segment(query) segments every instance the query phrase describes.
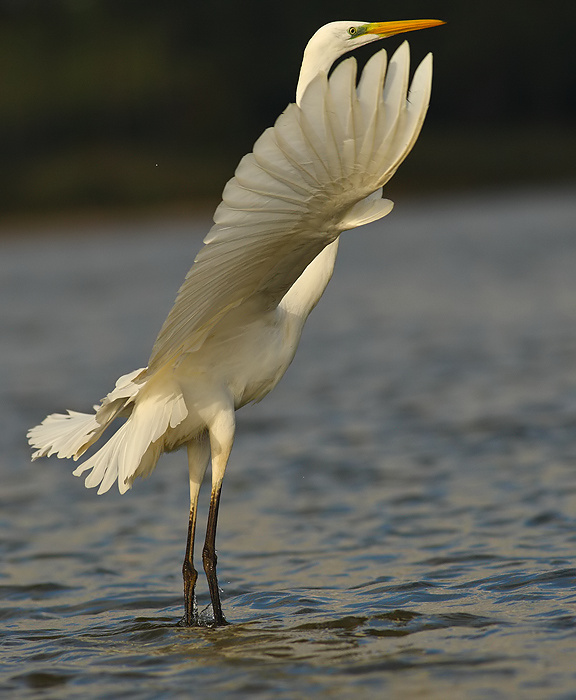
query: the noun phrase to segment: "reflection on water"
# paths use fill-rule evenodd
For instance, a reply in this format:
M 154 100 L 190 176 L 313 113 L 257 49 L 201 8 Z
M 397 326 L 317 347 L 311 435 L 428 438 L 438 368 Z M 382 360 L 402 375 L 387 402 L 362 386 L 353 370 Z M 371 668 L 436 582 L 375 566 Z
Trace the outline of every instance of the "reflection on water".
M 187 473 L 184 453 L 164 457 L 155 473 L 123 497 L 114 492 L 99 498 L 71 476 L 72 465 L 54 459 L 30 466 L 23 433 L 48 412 L 68 408 L 85 409 L 110 389 L 117 376 L 144 363 L 154 338 L 208 222 L 155 222 L 147 225 L 90 228 L 71 234 L 3 238 L 0 283 L 3 302 L 0 415 L 3 424 L 0 607 L 3 629 L 0 688 L 22 698 L 41 692 L 52 697 L 154 697 L 194 693 L 201 697 L 375 697 L 378 692 L 401 698 L 571 697 L 575 686 L 576 480 L 576 200 L 572 192 L 540 193 L 402 205 L 376 226 L 346 234 L 333 283 L 311 318 L 296 361 L 276 391 L 261 404 L 240 412 L 238 436 L 224 486 L 219 536 L 220 580 L 229 627 L 184 629 L 175 625 L 181 614 L 180 568 L 187 521 Z M 200 605 L 208 605 L 207 590 L 200 588 Z

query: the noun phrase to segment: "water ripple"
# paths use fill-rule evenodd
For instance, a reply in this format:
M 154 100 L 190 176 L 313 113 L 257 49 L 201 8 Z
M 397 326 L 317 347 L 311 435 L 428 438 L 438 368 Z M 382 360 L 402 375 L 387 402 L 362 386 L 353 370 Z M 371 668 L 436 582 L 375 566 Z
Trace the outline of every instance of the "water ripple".
M 142 362 L 204 230 L 193 222 L 169 223 L 139 236 L 120 227 L 71 237 L 15 237 L 6 242 L 0 261 L 0 291 L 8 301 L 2 321 L 0 415 L 3 424 L 0 598 L 0 690 L 5 697 L 70 699 L 187 697 L 234 698 L 424 698 L 435 700 L 501 698 L 572 699 L 576 685 L 576 441 L 576 324 L 573 317 L 576 294 L 576 199 L 570 191 L 415 205 L 386 219 L 386 231 L 376 226 L 343 240 L 337 275 L 312 319 L 293 367 L 271 398 L 238 414 L 238 436 L 224 486 L 218 536 L 220 581 L 228 627 L 210 628 L 209 597 L 203 580 L 198 590 L 203 626 L 182 628 L 180 569 L 188 514 L 185 454 L 167 456 L 152 476 L 125 495 L 96 496 L 70 475 L 71 466 L 52 459 L 30 466 L 23 433 L 48 411 L 87 408 L 110 387 L 116 377 Z M 199 523 L 205 522 L 207 494 L 203 494 Z

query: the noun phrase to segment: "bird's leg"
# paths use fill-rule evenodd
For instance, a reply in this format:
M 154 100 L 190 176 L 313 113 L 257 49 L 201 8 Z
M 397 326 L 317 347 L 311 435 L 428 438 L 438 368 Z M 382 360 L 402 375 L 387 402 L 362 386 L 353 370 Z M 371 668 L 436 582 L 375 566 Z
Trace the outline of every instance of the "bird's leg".
M 198 573 L 193 564 L 193 551 L 196 515 L 196 506 L 191 505 L 187 539 L 186 552 L 182 568 L 184 589 L 184 616 L 181 623 L 186 626 L 192 626 L 197 621 L 197 607 L 195 593 L 195 589 Z
M 181 621 L 181 625 L 190 626 L 197 622 L 197 611 L 195 589 L 198 573 L 193 564 L 193 555 L 198 496 L 202 480 L 206 470 L 209 459 L 210 449 L 209 442 L 206 434 L 204 434 L 188 445 L 188 455 L 190 486 L 190 510 L 186 550 L 182 569 L 184 588 L 184 605 L 185 609 L 184 616 Z
M 222 611 L 216 568 L 217 562 L 217 557 L 215 544 L 218 514 L 222 482 L 234 439 L 235 423 L 234 411 L 232 406 L 225 406 L 218 414 L 213 422 L 209 427 L 210 442 L 212 459 L 212 487 L 210 504 L 203 555 L 203 562 L 210 593 L 214 617 L 214 625 L 219 626 L 227 624 Z
M 203 559 L 203 564 L 206 575 L 210 593 L 214 617 L 215 626 L 219 626 L 227 624 L 222 612 L 216 567 L 217 565 L 217 556 L 215 547 L 216 531 L 221 488 L 220 486 L 216 491 L 212 490 L 205 542 L 202 555 Z

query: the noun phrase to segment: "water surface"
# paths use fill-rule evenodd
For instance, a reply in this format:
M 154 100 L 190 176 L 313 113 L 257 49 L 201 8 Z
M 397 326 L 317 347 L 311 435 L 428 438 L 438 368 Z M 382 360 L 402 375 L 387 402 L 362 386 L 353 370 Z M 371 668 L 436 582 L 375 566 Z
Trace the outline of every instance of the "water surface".
M 229 627 L 184 629 L 175 625 L 181 615 L 181 567 L 188 519 L 186 453 L 165 456 L 152 476 L 121 498 L 115 491 L 99 497 L 71 475 L 73 464 L 52 459 L 31 465 L 23 434 L 47 413 L 68 408 L 85 411 L 111 388 L 118 375 L 145 364 L 154 337 L 208 226 L 208 221 L 156 221 L 15 234 L 2 239 L 0 290 L 2 300 L 0 418 L 2 424 L 0 546 L 1 690 L 17 697 L 156 697 L 367 698 L 573 698 L 576 686 L 576 196 L 569 191 L 523 192 L 456 200 L 401 202 L 390 216 L 375 225 L 345 234 L 334 280 L 311 317 L 295 361 L 280 386 L 262 403 L 239 412 L 238 436 L 224 484 L 218 542 L 220 580 Z M 210 601 L 203 580 L 198 593 L 202 607 Z M 207 489 L 200 518 L 206 519 Z

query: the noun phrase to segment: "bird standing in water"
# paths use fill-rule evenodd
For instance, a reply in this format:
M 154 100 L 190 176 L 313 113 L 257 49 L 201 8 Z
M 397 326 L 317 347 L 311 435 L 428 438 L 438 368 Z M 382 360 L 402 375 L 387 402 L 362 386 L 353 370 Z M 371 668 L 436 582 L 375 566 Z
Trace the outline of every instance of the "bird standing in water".
M 187 446 L 190 488 L 190 517 L 183 570 L 186 626 L 199 623 L 194 592 L 197 578 L 193 555 L 198 494 L 207 466 L 211 461 L 212 487 L 205 544 L 202 555 L 216 625 L 226 624 L 221 605 L 216 570 L 215 536 L 222 482 L 234 439 L 236 410 L 248 403 L 259 401 L 275 387 L 294 357 L 306 319 L 319 300 L 333 273 L 340 233 L 386 216 L 394 204 L 382 197 L 382 189 L 415 144 L 429 104 L 432 69 L 430 54 L 419 64 L 409 89 L 409 49 L 404 42 L 388 64 L 385 50 L 371 57 L 356 85 L 356 60 L 345 59 L 328 78 L 328 73 L 336 59 L 359 46 L 396 34 L 443 24 L 438 19 L 372 23 L 349 21 L 328 23 L 316 32 L 305 49 L 295 100 L 255 144 L 253 152 L 244 157 L 225 189 L 212 226 L 154 344 L 148 366 L 121 377 L 93 413 L 52 414 L 27 434 L 31 445 L 36 448 L 33 459 L 49 455 L 78 459 L 93 445 L 116 418 L 127 419 L 104 445 L 74 471 L 76 476 L 89 472 L 84 484 L 104 494 L 116 481 L 121 494 L 130 488 L 135 478 L 150 475 L 162 453 Z

